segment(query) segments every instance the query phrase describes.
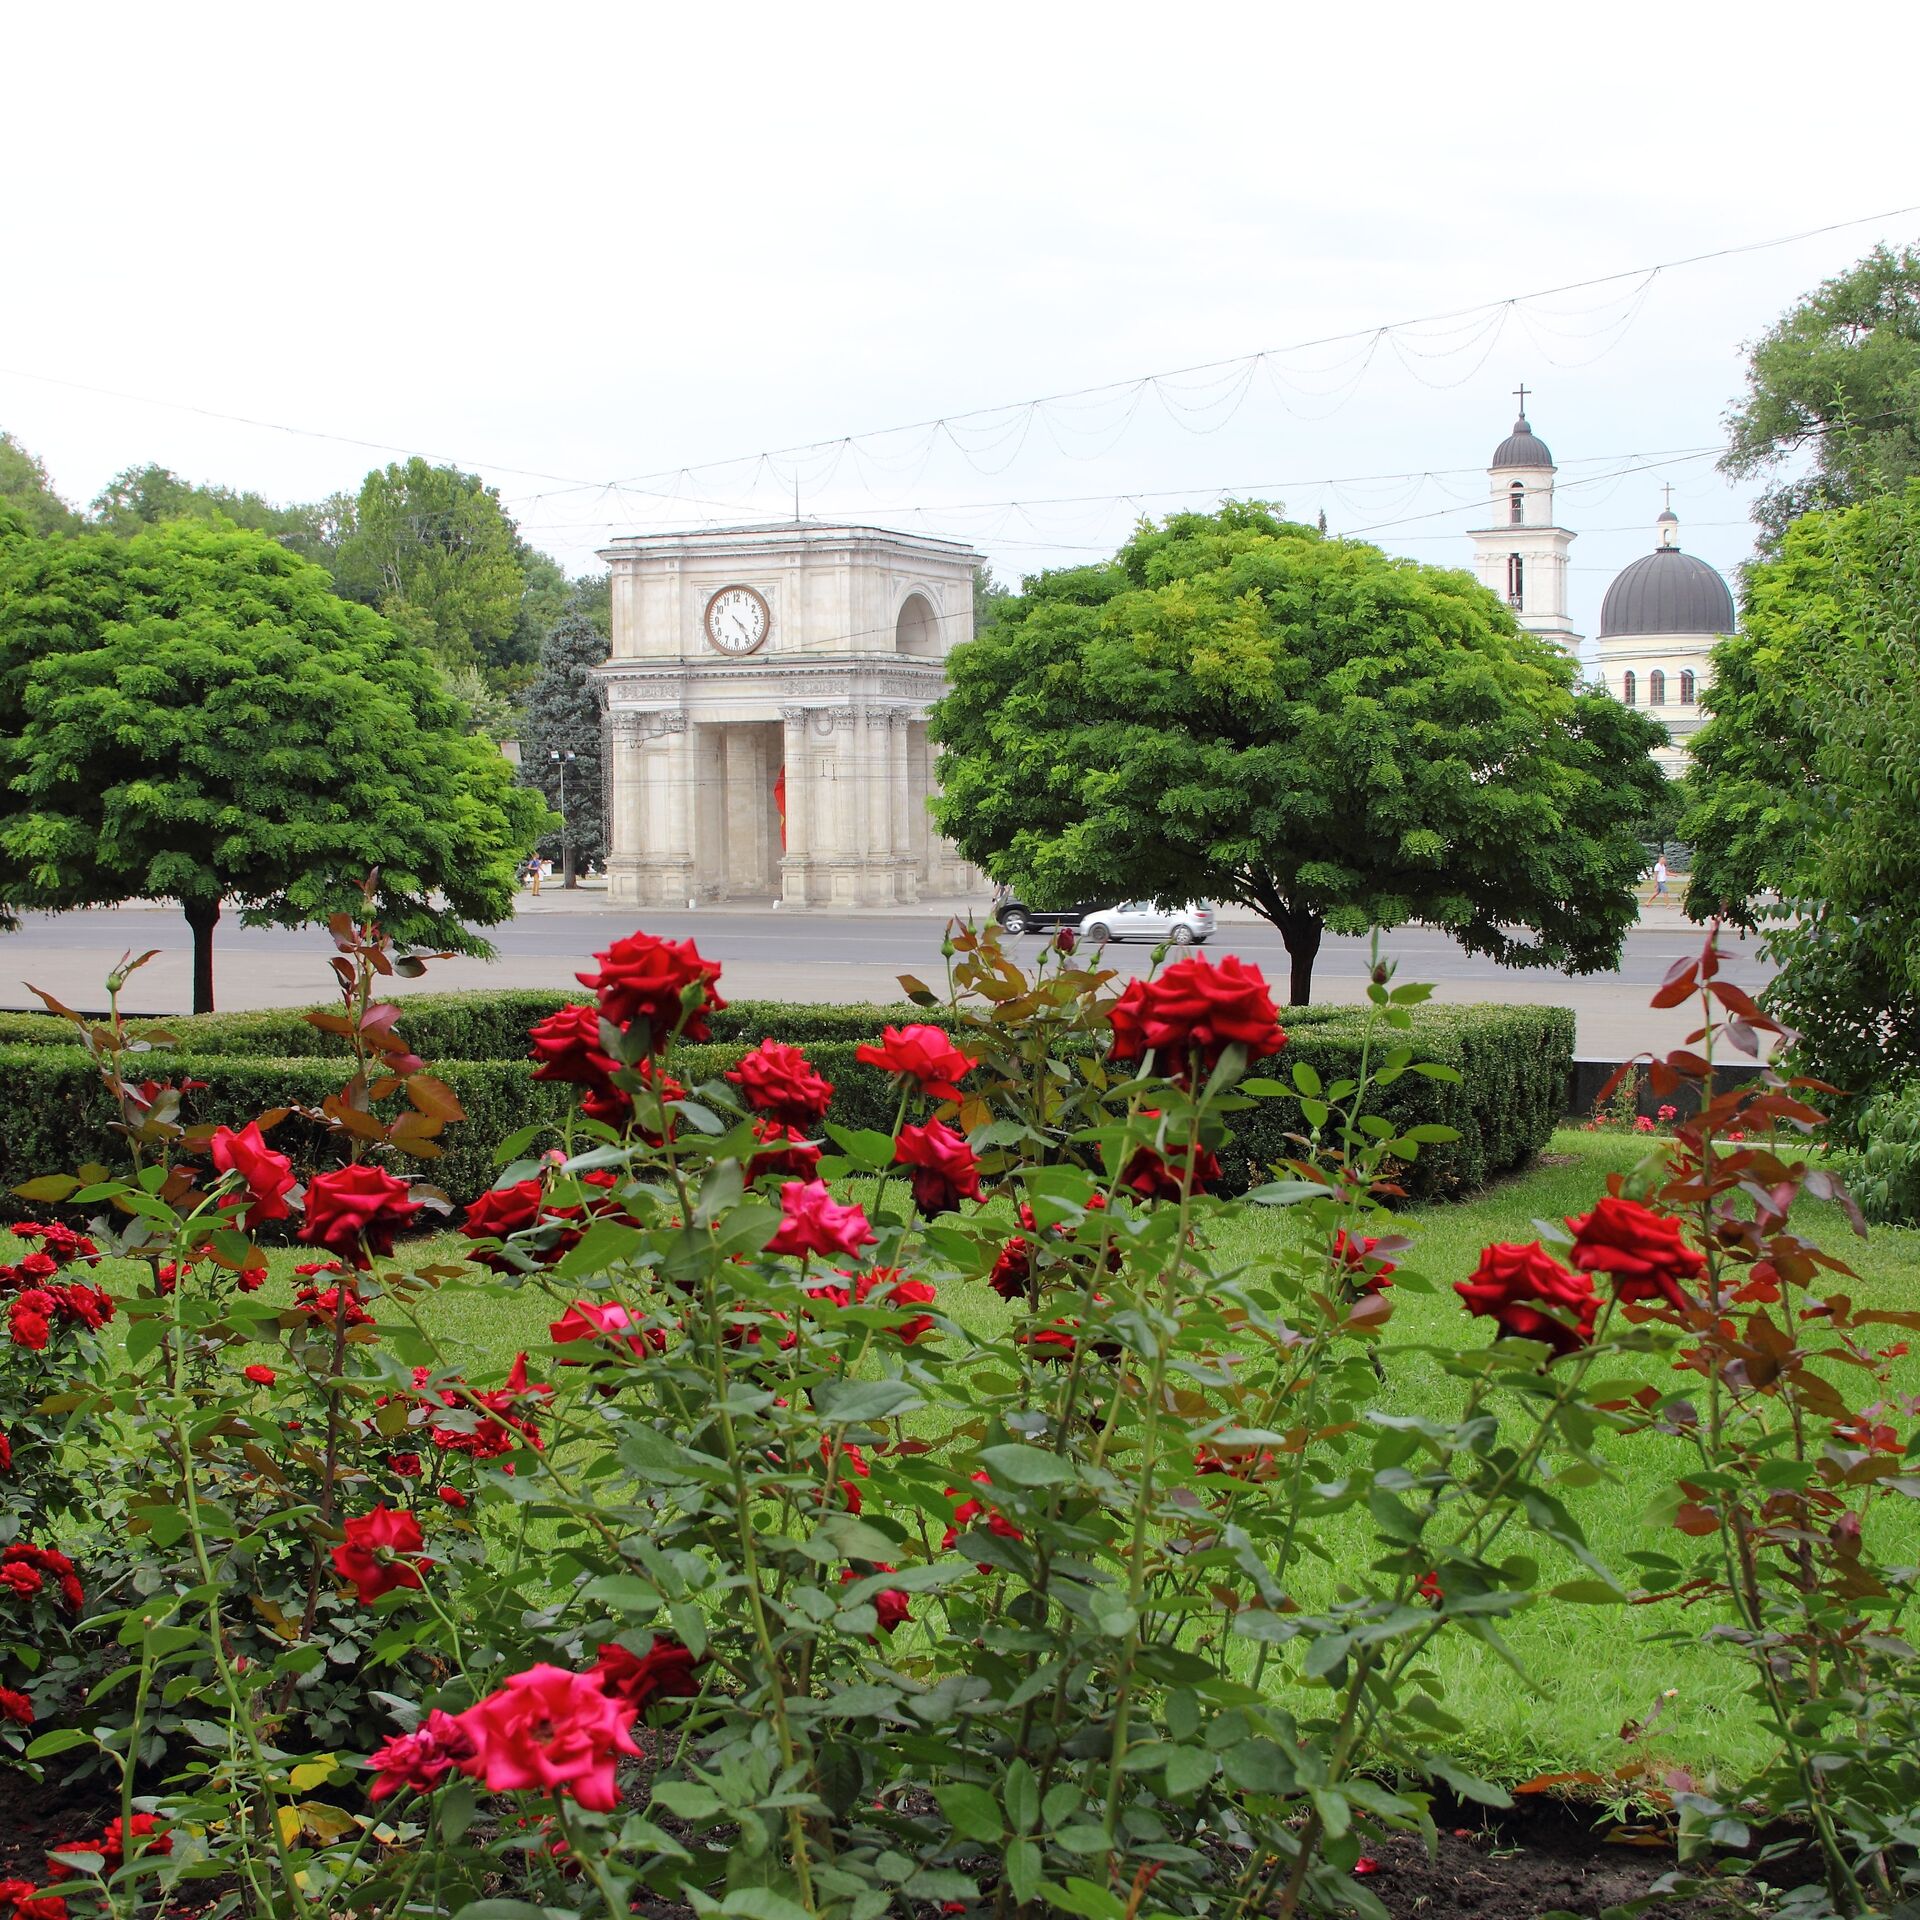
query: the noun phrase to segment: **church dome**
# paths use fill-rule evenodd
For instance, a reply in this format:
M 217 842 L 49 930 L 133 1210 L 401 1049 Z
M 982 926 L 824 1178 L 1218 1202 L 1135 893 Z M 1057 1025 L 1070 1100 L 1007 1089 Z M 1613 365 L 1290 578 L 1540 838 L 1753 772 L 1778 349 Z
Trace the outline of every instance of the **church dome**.
M 1625 568 L 1610 585 L 1603 600 L 1599 637 L 1681 634 L 1726 635 L 1734 630 L 1736 616 L 1732 595 L 1720 574 L 1709 564 L 1680 550 L 1677 544 L 1678 520 L 1668 511 L 1659 516 L 1660 545 Z
M 1553 469 L 1554 461 L 1547 445 L 1533 433 L 1523 412 L 1516 420 L 1512 432 L 1496 449 L 1490 463 L 1491 469 L 1526 468 Z

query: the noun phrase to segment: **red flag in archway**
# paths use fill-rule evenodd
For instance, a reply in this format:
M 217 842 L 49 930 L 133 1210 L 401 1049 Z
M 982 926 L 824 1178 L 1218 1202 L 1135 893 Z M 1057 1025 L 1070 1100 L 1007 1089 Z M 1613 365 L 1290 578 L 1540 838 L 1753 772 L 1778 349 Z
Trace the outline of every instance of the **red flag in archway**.
M 781 843 L 783 854 L 787 849 L 787 811 L 786 772 L 783 764 L 777 774 L 773 789 L 773 796 L 780 823 Z

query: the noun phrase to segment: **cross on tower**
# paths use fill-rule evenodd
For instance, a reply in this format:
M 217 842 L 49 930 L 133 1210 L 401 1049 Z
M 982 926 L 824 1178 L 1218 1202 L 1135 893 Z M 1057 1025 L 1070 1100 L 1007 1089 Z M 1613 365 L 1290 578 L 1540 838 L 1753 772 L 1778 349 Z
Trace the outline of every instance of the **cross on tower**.
M 1670 483 L 1663 484 L 1664 506 L 1666 511 L 1671 512 L 1671 495 L 1673 490 Z
M 1528 391 L 1523 381 L 1516 390 L 1521 417 L 1525 417 L 1525 404 Z

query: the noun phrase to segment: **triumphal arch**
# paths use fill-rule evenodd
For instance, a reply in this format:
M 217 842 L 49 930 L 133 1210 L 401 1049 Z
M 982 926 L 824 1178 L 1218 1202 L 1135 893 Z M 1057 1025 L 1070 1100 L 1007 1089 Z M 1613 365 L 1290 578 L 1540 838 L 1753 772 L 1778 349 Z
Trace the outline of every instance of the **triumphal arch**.
M 925 714 L 945 688 L 945 656 L 972 633 L 973 578 L 981 557 L 962 543 L 865 527 L 805 521 L 619 539 L 600 555 L 612 574 L 612 656 L 598 671 L 606 694 L 610 900 L 636 906 L 763 898 L 794 907 L 898 904 L 968 891 L 977 876 L 933 829 L 927 807 L 934 781 Z

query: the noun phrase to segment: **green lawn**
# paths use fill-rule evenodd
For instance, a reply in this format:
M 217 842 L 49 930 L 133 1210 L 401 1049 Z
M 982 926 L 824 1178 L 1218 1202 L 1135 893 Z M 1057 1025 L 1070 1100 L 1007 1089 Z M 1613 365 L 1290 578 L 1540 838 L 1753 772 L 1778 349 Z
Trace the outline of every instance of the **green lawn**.
M 1668 1608 L 1586 1607 L 1553 1603 L 1516 1618 L 1507 1635 L 1534 1678 L 1531 1687 L 1475 1642 L 1449 1636 L 1438 1663 L 1466 1732 L 1459 1758 L 1505 1779 L 1581 1767 L 1605 1773 L 1635 1753 L 1703 1769 L 1753 1759 L 1765 1743 L 1742 1698 L 1736 1662 L 1695 1648 L 1651 1646 L 1651 1635 L 1678 1622 Z M 1625 1133 L 1557 1133 L 1541 1165 L 1467 1204 L 1419 1208 L 1406 1217 L 1417 1247 L 1401 1264 L 1435 1283 L 1431 1294 L 1398 1287 L 1385 1345 L 1457 1342 L 1462 1312 L 1450 1284 L 1470 1272 L 1483 1244 L 1536 1237 L 1535 1221 L 1587 1210 L 1611 1170 L 1629 1168 L 1648 1144 Z M 421 1303 L 420 1316 L 447 1350 L 479 1379 L 502 1372 L 518 1349 L 541 1353 L 555 1308 L 538 1287 L 507 1294 L 454 1282 Z M 1647 1522 L 1647 1508 L 1683 1462 L 1678 1443 L 1648 1436 L 1616 1447 L 1618 1480 L 1568 1494 L 1600 1559 L 1632 1574 L 1621 1556 L 1637 1547 L 1672 1547 L 1672 1536 Z M 1920 1231 L 1878 1229 L 1862 1244 L 1834 1208 L 1809 1206 L 1801 1225 L 1857 1268 L 1861 1284 L 1849 1289 L 1864 1304 L 1913 1306 L 1920 1298 Z M 1458 1390 L 1427 1357 L 1388 1354 L 1388 1409 L 1452 1409 Z M 1222 1252 L 1255 1261 L 1293 1228 L 1286 1213 L 1248 1207 L 1217 1235 Z M 967 1300 L 942 1299 L 941 1309 L 961 1325 L 988 1331 L 1009 1311 L 983 1287 Z M 1629 1750 L 1618 1735 L 1626 1721 L 1643 1719 L 1672 1688 L 1654 1741 Z M 409 1246 L 410 1265 L 457 1259 L 464 1242 L 450 1236 Z M 273 1286 L 285 1285 L 295 1254 L 275 1253 Z M 1550 1551 L 1537 1553 L 1550 1579 L 1568 1577 Z M 1920 1393 L 1920 1360 L 1913 1360 L 1900 1386 Z M 1703 1631 L 1711 1621 L 1698 1613 L 1684 1624 Z M 1648 1362 L 1646 1378 L 1661 1382 L 1662 1370 Z

